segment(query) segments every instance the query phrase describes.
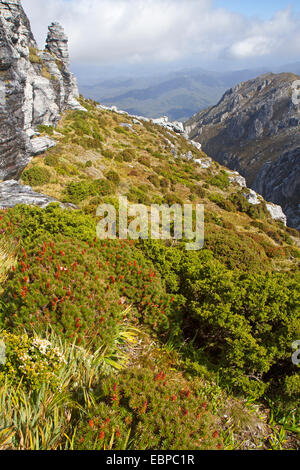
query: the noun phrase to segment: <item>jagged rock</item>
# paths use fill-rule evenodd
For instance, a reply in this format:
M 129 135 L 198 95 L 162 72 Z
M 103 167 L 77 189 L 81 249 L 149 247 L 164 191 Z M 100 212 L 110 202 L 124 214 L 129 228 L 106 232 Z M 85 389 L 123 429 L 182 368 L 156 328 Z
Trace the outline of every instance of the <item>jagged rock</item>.
M 188 154 L 184 154 L 180 157 L 182 157 L 182 159 L 189 161 L 193 160 L 194 156 L 193 158 L 193 154 L 190 150 L 189 152 L 186 153 Z
M 142 126 L 143 125 L 141 121 L 137 119 L 134 118 L 133 120 L 133 124 L 139 125 Z
M 32 146 L 31 154 L 35 156 L 45 152 L 47 150 L 52 147 L 56 146 L 56 142 L 51 139 L 47 137 L 38 137 L 31 140 L 31 148 Z
M 192 140 L 190 140 L 191 144 L 198 150 L 202 150 L 202 145 L 198 142 L 196 142 Z
M 247 192 L 243 193 L 248 202 L 253 205 L 259 205 L 261 202 L 261 198 L 254 190 L 250 189 L 249 192 Z
M 184 127 L 183 123 L 179 122 L 170 122 L 167 116 L 163 116 L 163 117 L 156 119 L 152 119 L 152 122 L 155 124 L 159 125 L 176 133 L 183 135 L 187 137 Z
M 299 77 L 293 74 L 285 73 L 283 74 L 266 74 L 252 80 L 242 83 L 227 91 L 217 105 L 202 111 L 187 122 L 185 128 L 190 138 L 202 144 L 202 149 L 215 160 L 227 167 L 238 172 L 245 177 L 248 185 L 263 196 L 267 200 L 280 205 L 287 216 L 289 225 L 296 228 L 300 228 L 300 134 L 299 130 L 300 118 L 298 106 L 293 103 L 292 96 L 292 85 Z
M 245 178 L 241 176 L 238 172 L 228 172 L 229 176 L 230 183 L 237 184 L 242 187 L 247 187 L 246 180 Z
M 33 146 L 29 140 L 35 136 L 35 129 L 40 125 L 56 125 L 62 112 L 67 109 L 83 109 L 77 101 L 78 91 L 75 78 L 70 72 L 67 39 L 61 27 L 55 22 L 50 26 L 47 41 L 47 47 L 45 51 L 39 51 L 31 31 L 30 23 L 22 7 L 20 0 L 0 0 L 0 124 L 0 179 L 18 178 L 24 168 L 29 163 Z
M 253 186 L 256 191 L 262 194 L 264 194 L 266 199 L 282 206 L 284 213 L 287 215 L 289 224 L 294 227 L 300 230 L 300 209 L 299 205 L 300 195 L 300 147 L 284 153 L 276 161 L 272 162 L 270 161 L 265 163 L 258 174 L 254 182 Z
M 37 193 L 29 186 L 25 186 L 21 185 L 15 180 L 10 180 L 4 182 L 0 184 L 0 209 L 4 209 L 11 208 L 19 204 L 33 205 L 38 206 L 44 208 L 51 203 L 59 201 L 55 200 L 55 199 L 45 195 Z M 70 204 L 66 205 L 61 203 L 58 203 L 63 207 L 76 208 L 76 206 Z
M 273 203 L 268 203 L 267 202 L 266 207 L 271 216 L 273 220 L 278 220 L 284 223 L 285 227 L 287 224 L 287 217 L 285 213 L 283 211 L 281 206 Z M 244 196 L 250 204 L 254 205 L 258 205 L 262 203 L 263 201 L 263 197 L 259 194 L 254 191 L 255 190 L 249 189 L 247 187 L 247 192 L 243 193 Z
M 121 122 L 120 127 L 122 127 L 131 131 L 135 133 L 135 130 L 133 129 L 133 125 L 128 123 L 122 123 Z
M 273 220 L 279 220 L 284 223 L 285 227 L 287 224 L 287 217 L 284 213 L 281 207 L 281 206 L 271 203 L 269 203 L 265 205 L 270 214 Z
M 213 162 L 211 158 L 208 157 L 208 158 L 195 159 L 195 163 L 197 163 L 203 169 L 207 169 L 211 167 Z

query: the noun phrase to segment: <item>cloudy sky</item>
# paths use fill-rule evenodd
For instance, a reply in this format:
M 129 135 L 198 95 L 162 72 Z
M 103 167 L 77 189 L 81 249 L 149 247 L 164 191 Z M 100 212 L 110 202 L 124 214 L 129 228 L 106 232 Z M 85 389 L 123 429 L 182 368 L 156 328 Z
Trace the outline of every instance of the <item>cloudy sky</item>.
M 31 21 L 34 34 L 42 48 L 48 25 L 54 20 L 61 22 L 70 38 L 70 50 L 73 64 L 84 66 L 112 66 L 116 64 L 133 65 L 157 64 L 157 67 L 176 64 L 195 65 L 217 70 L 255 67 L 268 64 L 283 64 L 300 61 L 300 1 L 262 0 L 68 0 L 22 0 L 23 6 Z

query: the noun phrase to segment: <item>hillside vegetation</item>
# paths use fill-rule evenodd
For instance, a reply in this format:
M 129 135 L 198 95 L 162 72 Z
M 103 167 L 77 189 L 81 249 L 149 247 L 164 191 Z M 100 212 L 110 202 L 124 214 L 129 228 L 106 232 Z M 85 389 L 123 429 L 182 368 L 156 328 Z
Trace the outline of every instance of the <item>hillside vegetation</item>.
M 68 210 L 52 203 L 45 209 L 23 206 L 0 212 L 0 292 L 0 347 L 6 346 L 6 362 L 0 353 L 0 402 L 6 413 L 0 416 L 0 449 L 194 449 L 299 449 L 299 367 L 292 363 L 292 343 L 300 337 L 299 284 L 299 233 L 271 219 L 264 202 L 258 206 L 250 206 L 238 185 L 230 183 L 227 170 L 215 162 L 208 170 L 186 157 L 192 154 L 195 160 L 204 160 L 208 157 L 182 137 L 151 123 L 136 123 L 128 116 L 98 109 L 95 102 L 82 99 L 81 104 L 89 111 L 68 111 L 62 118 L 57 128 L 41 127 L 40 132 L 56 140 L 57 146 L 32 160 L 22 175 L 22 181 L 68 205 Z M 131 203 L 203 203 L 205 207 L 205 247 L 197 252 L 186 252 L 184 241 L 116 240 L 98 240 L 96 236 L 96 208 L 104 201 L 118 206 L 118 195 L 127 196 Z

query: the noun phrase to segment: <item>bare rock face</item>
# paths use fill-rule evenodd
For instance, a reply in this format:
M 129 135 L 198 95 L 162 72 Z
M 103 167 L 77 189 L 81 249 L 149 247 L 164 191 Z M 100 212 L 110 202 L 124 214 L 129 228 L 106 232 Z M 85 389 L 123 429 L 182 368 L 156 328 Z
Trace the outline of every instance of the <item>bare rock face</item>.
M 300 230 L 300 147 L 293 150 L 285 152 L 274 162 L 269 161 L 263 165 L 254 182 L 253 186 L 255 190 L 264 195 L 266 199 L 282 206 L 284 211 L 287 216 L 290 225 Z
M 282 74 L 266 74 L 244 83 L 239 84 L 225 93 L 218 104 L 201 112 L 188 121 L 185 126 L 190 138 L 201 143 L 204 151 L 213 158 L 225 166 L 240 173 L 247 180 L 247 185 L 262 195 L 265 199 L 281 206 L 288 219 L 288 224 L 293 227 L 300 228 L 300 162 L 300 118 L 299 107 L 294 104 L 292 98 L 292 84 L 300 78 L 293 74 L 286 73 Z
M 20 185 L 17 181 L 13 180 L 9 180 L 4 182 L 0 185 L 0 209 L 5 209 L 12 208 L 20 204 L 30 205 L 34 205 L 43 208 L 47 206 L 52 203 L 58 203 L 62 208 L 77 209 L 76 205 L 70 204 L 63 204 L 51 197 L 46 195 L 35 192 L 30 186 Z
M 32 145 L 32 137 L 36 134 L 35 129 L 40 125 L 56 125 L 62 112 L 67 109 L 83 109 L 76 99 L 79 97 L 76 81 L 69 69 L 68 41 L 61 26 L 54 22 L 50 27 L 45 51 L 39 51 L 35 40 L 32 34 L 29 21 L 22 7 L 20 0 L 0 0 L 0 180 L 18 178 L 36 150 L 36 144 Z

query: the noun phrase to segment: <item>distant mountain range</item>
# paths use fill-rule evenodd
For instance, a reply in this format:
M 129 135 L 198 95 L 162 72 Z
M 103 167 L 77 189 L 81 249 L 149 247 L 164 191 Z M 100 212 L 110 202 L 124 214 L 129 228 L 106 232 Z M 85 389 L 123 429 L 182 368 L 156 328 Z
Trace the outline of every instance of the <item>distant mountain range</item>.
M 191 68 L 166 74 L 129 78 L 117 78 L 101 81 L 92 85 L 88 84 L 90 80 L 87 72 L 84 78 L 79 79 L 80 92 L 86 96 L 109 106 L 115 105 L 131 114 L 136 114 L 155 118 L 166 115 L 172 120 L 185 121 L 203 109 L 215 104 L 219 101 L 225 91 L 239 83 L 256 77 L 271 70 L 267 69 L 253 69 L 236 71 L 216 72 L 209 71 L 199 68 Z M 270 71 L 277 73 L 290 72 L 300 74 L 300 62 L 280 67 L 274 68 Z

